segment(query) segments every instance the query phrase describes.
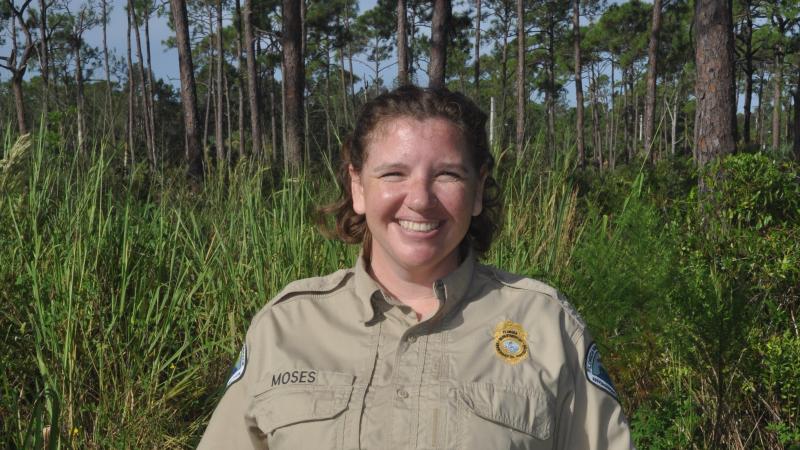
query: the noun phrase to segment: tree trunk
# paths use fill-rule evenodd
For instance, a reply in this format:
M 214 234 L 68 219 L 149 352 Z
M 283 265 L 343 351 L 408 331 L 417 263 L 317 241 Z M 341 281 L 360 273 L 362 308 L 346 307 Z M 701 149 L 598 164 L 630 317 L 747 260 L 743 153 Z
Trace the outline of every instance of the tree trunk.
M 187 173 L 192 180 L 197 181 L 202 180 L 203 172 L 202 148 L 198 139 L 199 126 L 196 91 L 188 25 L 187 12 L 185 0 L 170 0 L 173 19 L 176 31 L 176 41 L 178 50 L 181 85 L 181 100 L 183 111 L 188 151 L 188 162 Z
M 429 87 L 445 87 L 447 53 L 447 40 L 449 32 L 449 23 L 451 11 L 451 0 L 434 0 L 433 5 L 433 15 L 431 27 L 431 44 L 429 72 Z
M 409 84 L 407 42 L 406 19 L 406 7 L 405 0 L 397 0 L 397 34 L 396 38 L 397 42 L 398 66 L 398 85 Z
M 735 145 L 733 128 L 735 123 L 734 56 L 734 48 L 732 28 L 732 13 L 729 0 L 698 0 L 695 6 L 694 28 L 696 35 L 696 46 L 695 59 L 697 70 L 695 90 L 697 97 L 697 103 L 695 121 L 695 142 L 698 166 L 702 167 L 718 156 L 735 151 Z M 715 432 L 713 442 L 719 443 L 719 433 Z M 706 189 L 700 178 L 701 189 Z
M 225 160 L 226 151 L 225 147 L 223 130 L 224 112 L 224 107 L 223 66 L 224 62 L 222 28 L 222 0 L 216 0 L 216 30 L 217 30 L 215 42 L 216 46 L 216 71 L 215 82 L 216 86 L 215 105 L 215 134 L 216 156 L 218 162 Z
M 81 49 L 82 41 L 80 36 L 72 36 L 73 40 L 73 51 L 75 60 L 76 104 L 77 140 L 77 150 L 79 154 L 83 156 L 85 152 L 85 129 L 84 106 L 84 92 L 82 70 L 82 60 Z M 78 27 L 82 26 L 79 21 Z
M 617 128 L 617 115 L 615 107 L 616 101 L 615 74 L 615 64 L 612 56 L 611 61 L 611 75 L 610 98 L 610 107 L 609 118 L 607 126 L 608 132 L 608 136 L 607 143 L 609 168 L 613 170 L 614 169 Z
M 551 154 L 550 156 L 555 156 L 555 98 L 557 94 L 555 87 L 555 55 L 554 30 L 555 24 L 552 16 L 549 20 L 547 34 L 548 38 L 547 51 L 547 86 L 546 94 L 547 116 L 547 152 Z
M 147 78 L 144 70 L 144 56 L 142 48 L 138 21 L 132 0 L 128 0 L 128 7 L 132 20 L 136 42 L 137 54 L 139 65 L 139 75 L 142 86 L 143 108 L 143 119 L 145 132 L 146 144 L 148 152 L 148 158 L 152 170 L 156 169 L 156 163 L 154 139 L 154 131 L 151 127 L 151 123 L 150 116 L 152 112 L 152 106 L 150 102 L 149 90 L 147 86 Z
M 130 159 L 131 168 L 135 168 L 134 135 L 134 118 L 135 110 L 134 106 L 135 98 L 135 83 L 133 71 L 132 54 L 132 46 L 131 37 L 132 25 L 131 14 L 127 13 L 127 56 L 128 78 L 128 105 L 127 138 L 128 153 L 124 162 L 125 166 Z
M 15 105 L 18 127 L 18 131 L 20 135 L 28 134 L 25 115 L 25 106 L 22 83 L 24 74 L 24 71 L 12 74 L 12 89 L 14 93 Z
M 480 96 L 480 51 L 481 29 L 481 19 L 482 21 L 481 10 L 482 0 L 475 0 L 476 13 L 475 26 L 475 34 L 474 57 L 475 61 L 474 68 L 474 78 L 475 100 L 479 102 Z
M 622 70 L 622 78 L 621 82 L 623 99 L 623 105 L 621 113 L 622 117 L 623 143 L 622 149 L 625 153 L 626 157 L 630 155 L 629 133 L 630 121 L 630 94 L 627 88 L 627 76 L 628 69 L 624 68 Z
M 521 160 L 524 150 L 525 107 L 526 100 L 525 85 L 524 81 L 525 77 L 525 48 L 524 13 L 523 0 L 517 0 L 517 69 L 516 92 L 517 99 L 516 116 L 516 126 L 515 141 L 517 158 Z
M 794 93 L 793 92 L 794 106 L 793 151 L 796 161 L 800 161 L 800 71 L 797 78 L 797 83 Z
M 145 41 L 147 68 L 147 92 L 148 114 L 149 125 L 151 130 L 152 147 L 155 159 L 155 143 L 155 109 L 154 104 L 155 100 L 154 87 L 154 78 L 152 68 L 151 50 L 149 28 L 149 20 L 151 16 L 150 5 L 152 7 L 151 0 L 148 0 L 144 3 L 145 7 L 144 27 L 145 33 Z
M 267 72 L 268 78 L 267 80 L 269 88 L 270 106 L 270 121 L 271 147 L 272 145 L 271 153 L 272 163 L 277 162 L 278 156 L 278 128 L 277 119 L 278 115 L 277 106 L 277 101 L 275 97 L 275 91 L 274 86 L 275 82 L 274 73 L 274 67 L 270 66 Z
M 49 49 L 47 29 L 47 11 L 48 7 L 47 0 L 39 0 L 40 9 L 39 14 L 39 22 L 40 38 L 39 42 L 40 48 L 40 55 L 39 53 L 41 74 L 43 84 L 43 103 L 42 107 L 44 116 L 46 121 L 49 105 Z M 105 9 L 105 3 L 103 5 Z
M 17 115 L 18 130 L 21 135 L 28 132 L 25 116 L 25 105 L 23 93 L 23 81 L 27 68 L 27 64 L 35 47 L 30 31 L 23 17 L 24 11 L 30 3 L 29 0 L 18 9 L 9 1 L 9 6 L 12 11 L 10 28 L 12 43 L 9 56 L 3 59 L 7 62 L 0 65 L 11 72 L 12 78 L 12 89 L 14 93 L 15 101 L 15 107 Z M 21 57 L 17 58 L 18 43 L 17 40 L 17 22 L 25 36 L 25 45 Z
M 583 133 L 584 127 L 584 116 L 583 93 L 582 78 L 581 55 L 580 16 L 580 0 L 573 0 L 573 22 L 574 44 L 574 52 L 575 66 L 574 70 L 575 78 L 576 100 L 576 143 L 578 154 L 578 163 L 580 168 L 584 168 L 586 163 L 586 158 L 584 144 L 584 137 Z M 593 130 L 596 130 L 596 125 L 595 118 L 593 115 Z M 654 0 L 657 2 L 661 0 Z
M 303 118 L 304 85 L 305 77 L 302 50 L 302 32 L 300 16 L 300 3 L 296 0 L 283 0 L 283 56 L 284 70 L 283 77 L 285 88 L 285 113 L 284 120 L 286 132 L 286 139 L 284 146 L 286 157 L 291 170 L 297 173 L 301 167 L 304 144 Z
M 236 28 L 236 47 L 238 64 L 237 71 L 238 125 L 238 157 L 241 158 L 245 156 L 245 150 L 244 103 L 244 80 L 246 67 L 246 63 L 245 59 L 242 55 L 243 51 L 243 36 L 242 13 L 240 0 L 235 0 Z
M 773 151 L 777 151 L 780 149 L 781 139 L 781 127 L 782 87 L 783 61 L 782 48 L 776 49 L 774 77 L 773 88 L 774 86 L 773 97 L 772 132 L 772 147 Z
M 254 156 L 259 157 L 262 155 L 262 150 L 261 112 L 259 102 L 258 82 L 257 73 L 258 75 L 255 47 L 255 38 L 253 30 L 253 0 L 245 0 L 244 15 L 244 29 L 246 48 L 247 67 L 248 99 L 250 111 L 251 138 L 252 140 L 252 152 Z
M 510 15 L 509 11 L 505 11 L 505 19 L 503 26 L 503 43 L 501 55 L 501 82 L 499 124 L 500 122 L 500 148 L 505 149 L 508 144 L 508 136 L 506 119 L 507 97 L 508 85 L 507 87 L 508 75 L 508 44 L 510 29 L 509 17 Z
M 745 146 L 749 146 L 751 139 L 750 125 L 751 121 L 751 103 L 753 91 L 753 55 L 752 42 L 753 24 L 750 4 L 745 5 L 745 27 L 743 34 L 745 42 L 745 58 L 743 70 L 745 74 L 744 120 L 743 129 L 743 137 Z
M 658 72 L 657 65 L 658 50 L 662 11 L 661 0 L 654 0 L 652 15 L 652 24 L 648 48 L 648 65 L 646 91 L 644 125 L 644 155 L 652 164 L 655 160 L 653 148 L 655 127 L 656 85 Z
M 110 77 L 110 73 L 109 54 L 107 40 L 108 12 L 108 0 L 101 0 L 102 10 L 102 40 L 104 63 L 104 67 L 106 83 L 106 110 L 104 116 L 104 123 L 107 127 L 110 125 L 112 140 L 112 142 L 116 142 L 113 122 L 109 124 L 109 122 L 113 116 L 113 108 L 112 87 Z

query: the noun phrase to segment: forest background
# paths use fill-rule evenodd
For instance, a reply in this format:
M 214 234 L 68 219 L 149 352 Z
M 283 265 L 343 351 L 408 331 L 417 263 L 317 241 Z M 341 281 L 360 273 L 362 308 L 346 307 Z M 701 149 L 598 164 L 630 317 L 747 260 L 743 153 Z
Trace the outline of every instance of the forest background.
M 550 282 L 566 293 L 589 323 L 620 394 L 638 448 L 800 448 L 800 336 L 797 325 L 800 283 L 800 3 L 795 0 L 664 0 L 605 3 L 601 0 L 500 0 L 450 1 L 382 0 L 362 11 L 356 1 L 238 0 L 125 0 L 3 0 L 0 12 L 0 305 L 0 441 L 8 448 L 97 448 L 188 447 L 195 446 L 215 405 L 251 317 L 289 281 L 350 266 L 357 249 L 322 237 L 316 230 L 314 207 L 337 195 L 333 181 L 340 145 L 362 103 L 386 89 L 409 82 L 448 86 L 471 95 L 490 115 L 490 134 L 504 201 L 505 225 L 486 262 Z M 150 24 L 167 19 L 175 36 L 160 44 L 178 48 L 181 85 L 154 77 Z M 108 29 L 110 8 L 124 10 L 128 29 Z M 124 52 L 107 48 L 109 32 L 128 36 Z M 101 44 L 85 39 L 100 29 Z

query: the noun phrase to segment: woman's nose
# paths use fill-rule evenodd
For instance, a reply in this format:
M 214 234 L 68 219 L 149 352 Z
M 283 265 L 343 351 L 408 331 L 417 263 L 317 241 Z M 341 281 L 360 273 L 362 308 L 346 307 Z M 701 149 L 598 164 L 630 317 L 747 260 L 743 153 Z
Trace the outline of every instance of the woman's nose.
M 408 192 L 406 194 L 406 205 L 411 209 L 415 211 L 425 211 L 435 206 L 439 202 L 433 190 L 433 184 L 430 180 L 424 179 L 412 179 L 409 184 Z

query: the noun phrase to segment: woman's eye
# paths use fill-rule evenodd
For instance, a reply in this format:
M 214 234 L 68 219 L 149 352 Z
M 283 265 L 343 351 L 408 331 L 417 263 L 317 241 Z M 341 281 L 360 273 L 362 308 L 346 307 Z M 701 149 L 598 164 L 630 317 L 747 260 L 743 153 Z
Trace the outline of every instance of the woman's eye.
M 456 172 L 446 171 L 447 172 L 443 172 L 438 176 L 441 178 L 448 180 L 460 180 L 463 178 L 460 174 Z
M 382 175 L 381 173 L 380 178 L 390 180 L 398 179 L 402 177 L 402 173 L 398 172 L 388 172 L 383 174 Z

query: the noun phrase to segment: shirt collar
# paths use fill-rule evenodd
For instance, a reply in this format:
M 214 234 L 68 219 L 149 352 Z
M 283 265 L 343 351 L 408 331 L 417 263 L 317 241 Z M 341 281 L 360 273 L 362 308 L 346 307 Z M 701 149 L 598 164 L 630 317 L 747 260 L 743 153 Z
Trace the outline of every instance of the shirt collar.
M 441 305 L 433 317 L 442 318 L 455 309 L 467 295 L 473 276 L 476 262 L 473 250 L 469 250 L 468 254 L 457 268 L 449 274 L 433 283 L 432 288 Z M 363 301 L 365 308 L 364 323 L 369 324 L 379 319 L 385 311 L 392 307 L 392 302 L 381 289 L 379 284 L 369 275 L 363 254 L 359 254 L 354 270 L 354 284 L 355 292 L 359 299 Z

